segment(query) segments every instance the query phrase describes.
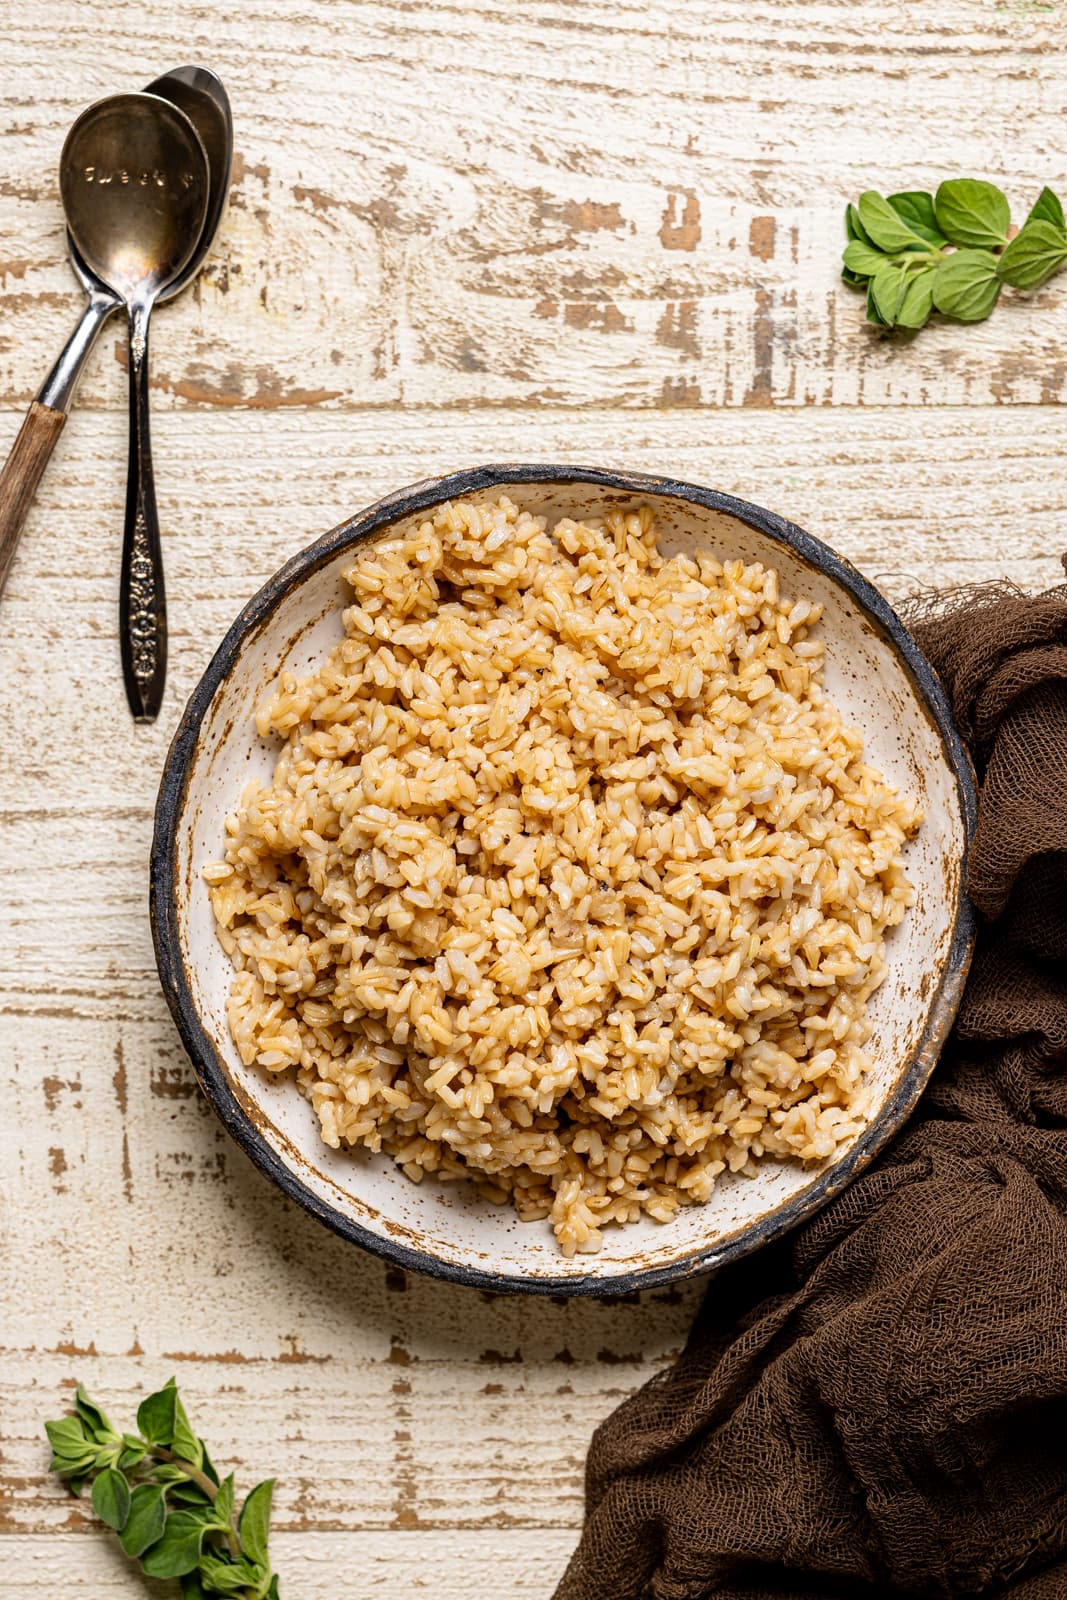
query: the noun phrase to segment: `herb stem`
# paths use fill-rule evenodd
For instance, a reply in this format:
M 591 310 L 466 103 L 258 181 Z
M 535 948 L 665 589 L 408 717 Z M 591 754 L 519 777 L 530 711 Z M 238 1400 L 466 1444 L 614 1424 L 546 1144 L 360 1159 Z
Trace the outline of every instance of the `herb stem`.
M 217 1487 L 206 1474 L 192 1463 L 174 1453 L 167 1447 L 160 1445 L 149 1445 L 146 1441 L 142 1441 L 150 1455 L 174 1466 L 188 1477 L 210 1500 L 214 1505 L 218 1492 Z M 225 1534 L 230 1555 L 236 1560 L 240 1559 L 241 1549 L 235 1525 L 231 1516 L 228 1522 Z

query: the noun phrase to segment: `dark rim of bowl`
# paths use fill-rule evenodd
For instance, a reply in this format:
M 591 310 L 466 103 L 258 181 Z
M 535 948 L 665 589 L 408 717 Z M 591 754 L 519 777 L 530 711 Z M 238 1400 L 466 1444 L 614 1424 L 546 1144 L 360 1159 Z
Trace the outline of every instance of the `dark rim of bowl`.
M 293 556 L 252 598 L 231 625 L 189 701 L 171 743 L 158 793 L 150 872 L 150 912 L 157 963 L 164 993 L 203 1090 L 229 1134 L 286 1195 L 343 1238 L 401 1266 L 454 1282 L 492 1291 L 613 1297 L 655 1287 L 722 1266 L 787 1233 L 838 1194 L 900 1130 L 923 1092 L 957 1011 L 974 941 L 975 915 L 964 889 L 968 854 L 976 820 L 976 796 L 970 758 L 956 731 L 941 681 L 885 598 L 844 559 L 806 531 L 771 512 L 718 491 L 670 478 L 580 466 L 507 464 L 478 467 L 424 480 L 378 501 Z M 955 921 L 946 963 L 921 1036 L 886 1105 L 841 1162 L 777 1210 L 708 1249 L 697 1248 L 664 1265 L 610 1276 L 526 1277 L 455 1264 L 370 1231 L 314 1195 L 275 1152 L 238 1100 L 222 1061 L 197 1012 L 183 961 L 178 929 L 176 835 L 203 718 L 246 640 L 295 586 L 345 548 L 410 515 L 474 492 L 511 485 L 593 485 L 640 497 L 672 497 L 730 516 L 780 543 L 842 586 L 896 651 L 939 737 L 955 779 L 964 832 Z

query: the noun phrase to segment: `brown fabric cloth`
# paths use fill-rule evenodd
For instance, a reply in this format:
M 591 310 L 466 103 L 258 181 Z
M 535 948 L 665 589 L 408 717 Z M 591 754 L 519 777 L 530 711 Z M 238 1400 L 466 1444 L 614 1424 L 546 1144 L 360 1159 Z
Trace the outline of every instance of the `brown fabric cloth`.
M 896 1600 L 900 1597 L 1012 1596 L 1012 1600 L 1067 1598 L 1067 587 L 1033 598 L 1002 587 L 955 597 L 947 613 L 919 619 L 914 631 L 945 682 L 960 730 L 972 750 L 982 792 L 968 887 L 984 921 L 957 1025 L 916 1116 L 884 1155 L 816 1218 L 787 1239 L 716 1276 L 681 1359 L 611 1415 L 594 1436 L 587 1468 L 587 1522 L 555 1600 Z

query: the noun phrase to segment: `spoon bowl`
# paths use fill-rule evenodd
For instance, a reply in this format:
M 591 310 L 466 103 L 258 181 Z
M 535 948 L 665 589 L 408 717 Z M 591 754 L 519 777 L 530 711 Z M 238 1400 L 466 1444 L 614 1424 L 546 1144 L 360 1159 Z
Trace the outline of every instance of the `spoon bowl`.
M 208 164 L 209 190 L 207 212 L 199 244 L 190 259 L 173 280 L 160 291 L 159 300 L 163 302 L 180 293 L 198 273 L 217 231 L 228 197 L 233 151 L 232 117 L 228 95 L 219 77 L 211 69 L 189 65 L 172 70 L 147 85 L 145 92 L 166 99 L 185 113 L 201 140 Z
M 207 216 L 209 185 L 207 155 L 193 124 L 183 111 L 158 95 L 132 93 L 108 97 L 85 110 L 70 129 L 61 157 L 60 190 L 71 235 L 88 270 L 128 302 L 157 293 L 177 277 L 196 251 Z
M 169 101 L 188 117 L 203 144 L 208 166 L 209 190 L 206 217 L 199 242 L 186 264 L 159 292 L 158 303 L 169 301 L 184 290 L 198 274 L 215 237 L 227 202 L 233 153 L 232 115 L 228 95 L 219 77 L 208 68 L 185 66 L 168 72 L 147 85 L 143 92 Z M 68 250 L 75 275 L 88 294 L 111 294 L 117 307 L 120 299 L 91 273 L 68 229 Z

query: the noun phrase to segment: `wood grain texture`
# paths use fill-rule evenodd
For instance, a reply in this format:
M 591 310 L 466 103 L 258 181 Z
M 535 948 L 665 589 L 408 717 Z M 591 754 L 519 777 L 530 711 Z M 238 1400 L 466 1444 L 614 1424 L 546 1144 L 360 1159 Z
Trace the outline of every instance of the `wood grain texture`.
M 22 528 L 39 483 L 66 420 L 66 414 L 33 400 L 0 471 L 0 597 L 3 592 Z
M 233 198 L 212 263 L 194 291 L 158 317 L 152 357 L 160 404 L 257 407 L 411 405 L 676 407 L 1030 403 L 1064 398 L 1067 361 L 1049 342 L 1067 300 L 1063 278 L 1030 297 L 1010 297 L 982 327 L 934 326 L 904 346 L 863 324 L 862 301 L 838 281 L 843 203 L 866 187 L 924 187 L 963 170 L 1002 179 L 1020 213 L 1062 172 L 1065 67 L 1062 0 L 865 0 L 660 0 L 654 5 L 495 0 L 307 0 L 298 17 L 268 0 L 148 8 L 117 69 L 113 39 L 73 25 L 75 0 L 10 9 L 0 103 L 4 181 L 0 185 L 0 402 L 27 399 L 73 319 L 78 296 L 66 259 L 55 175 L 64 131 L 81 105 L 116 87 L 135 87 L 197 46 L 231 85 L 238 157 Z M 124 356 L 122 337 L 112 332 L 80 395 L 82 405 L 114 404 Z M 78 48 L 57 54 L 56 41 L 74 29 Z
M 472 1540 L 466 1530 L 396 1533 L 281 1535 L 272 1543 L 276 1565 L 284 1575 L 286 1600 L 394 1600 L 400 1596 L 432 1596 L 434 1600 L 544 1600 L 565 1566 L 573 1535 L 552 1530 L 495 1532 L 491 1539 Z M 174 1585 L 140 1580 L 113 1541 L 69 1535 L 21 1539 L 18 1571 L 4 1583 L 5 1600 L 95 1600 L 173 1600 Z
M 119 54 L 73 0 L 43 0 L 5 14 L 0 145 L 0 458 L 80 305 L 64 254 L 55 172 L 65 127 L 87 101 L 192 58 L 217 67 L 233 93 L 239 161 L 218 251 L 196 288 L 153 323 L 154 442 L 172 632 L 168 697 L 155 727 L 132 727 L 123 700 L 116 631 L 126 432 L 123 340 L 102 340 L 28 520 L 0 613 L 0 1124 L 5 1129 L 0 1189 L 0 1513 L 5 1597 L 150 1593 L 49 1476 L 41 1429 L 81 1375 L 120 1418 L 172 1371 L 240 1481 L 278 1471 L 278 1559 L 291 1597 L 548 1595 L 580 1519 L 583 1452 L 595 1423 L 681 1347 L 703 1284 L 597 1304 L 483 1296 L 401 1273 L 333 1239 L 274 1191 L 229 1142 L 200 1097 L 156 983 L 147 918 L 146 862 L 157 778 L 181 707 L 238 607 L 289 554 L 376 497 L 426 475 L 496 458 L 590 463 L 669 472 L 764 503 L 835 545 L 898 601 L 922 587 L 1009 577 L 1029 588 L 1055 581 L 1067 539 L 1062 284 L 1005 304 L 980 328 L 937 327 L 899 344 L 863 327 L 861 305 L 837 280 L 841 202 L 866 186 L 912 187 L 961 170 L 1002 178 L 1018 207 L 1065 174 L 1064 0 L 623 0 L 529 0 L 306 0 L 302 6 L 147 3 Z

